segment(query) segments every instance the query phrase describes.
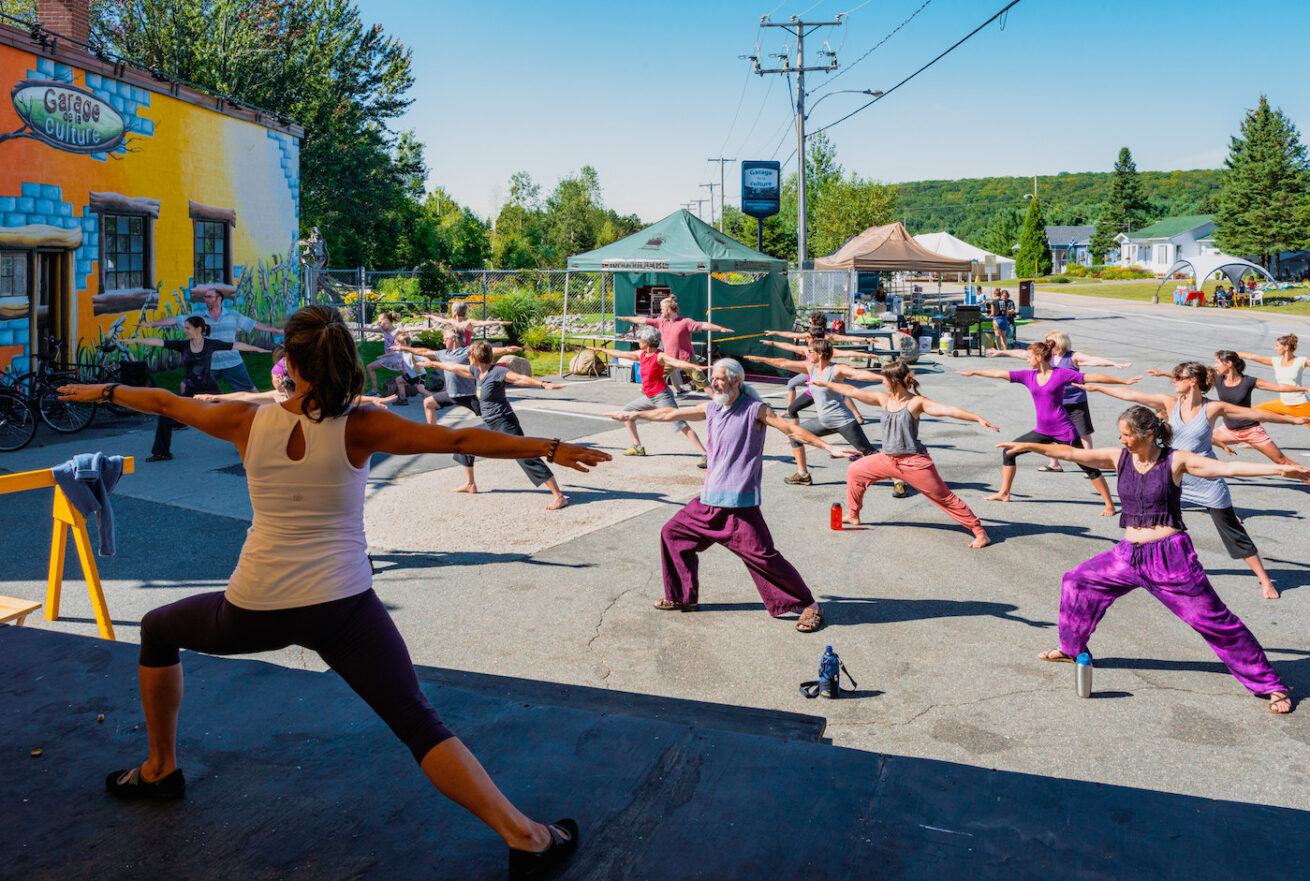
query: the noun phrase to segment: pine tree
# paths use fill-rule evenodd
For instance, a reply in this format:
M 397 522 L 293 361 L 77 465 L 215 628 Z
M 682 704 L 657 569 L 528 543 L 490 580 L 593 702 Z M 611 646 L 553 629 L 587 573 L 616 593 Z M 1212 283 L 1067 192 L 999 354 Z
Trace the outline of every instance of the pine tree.
M 1095 264 L 1103 263 L 1106 254 L 1114 247 L 1114 238 L 1120 233 L 1142 228 L 1152 220 L 1153 212 L 1143 193 L 1143 189 L 1129 148 L 1125 146 L 1120 151 L 1114 167 L 1110 193 L 1097 218 L 1095 232 L 1088 244 Z
M 1267 98 L 1262 95 L 1257 108 L 1247 113 L 1239 136 L 1232 137 L 1219 192 L 1215 200 L 1216 244 L 1225 254 L 1257 256 L 1276 273 L 1276 266 L 1271 266 L 1280 251 L 1301 248 L 1310 244 L 1310 161 L 1295 125 L 1279 110 L 1270 108 Z
M 1031 199 L 1024 221 L 1020 237 L 1015 269 L 1017 277 L 1024 278 L 1040 277 L 1049 274 L 1052 268 L 1052 255 L 1046 239 L 1045 226 L 1039 199 L 1035 196 Z

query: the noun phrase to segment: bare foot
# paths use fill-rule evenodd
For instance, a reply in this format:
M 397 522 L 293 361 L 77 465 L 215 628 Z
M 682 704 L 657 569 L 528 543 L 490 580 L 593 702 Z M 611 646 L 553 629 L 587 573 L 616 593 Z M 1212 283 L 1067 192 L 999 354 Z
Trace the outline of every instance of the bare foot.
M 1287 692 L 1281 691 L 1277 691 L 1268 695 L 1270 711 L 1276 714 L 1286 714 L 1292 711 L 1292 703 L 1290 697 Z
M 987 533 L 984 533 L 975 537 L 968 546 L 969 548 L 976 549 L 984 548 L 992 543 Z
M 984 500 L 1004 502 L 1010 502 L 1010 493 L 998 492 L 990 496 L 986 496 Z
M 1106 507 L 1101 513 L 1101 516 L 1106 517 L 1114 516 L 1117 513 L 1115 508 L 1111 505 Z
M 862 525 L 858 515 L 851 516 L 850 514 L 842 518 L 842 524 L 853 526 L 858 526 Z
M 1262 597 L 1266 599 L 1279 599 L 1280 595 L 1276 588 L 1270 583 L 1266 582 L 1262 584 Z
M 1058 649 L 1052 649 L 1039 654 L 1038 658 L 1045 661 L 1058 662 L 1073 662 L 1074 658 L 1064 653 Z
M 475 494 L 479 491 L 474 483 L 468 483 L 451 491 L 454 493 L 464 493 Z
M 554 499 L 551 503 L 546 506 L 546 510 L 558 510 L 567 506 L 569 502 L 568 497 L 563 495 L 560 495 Z

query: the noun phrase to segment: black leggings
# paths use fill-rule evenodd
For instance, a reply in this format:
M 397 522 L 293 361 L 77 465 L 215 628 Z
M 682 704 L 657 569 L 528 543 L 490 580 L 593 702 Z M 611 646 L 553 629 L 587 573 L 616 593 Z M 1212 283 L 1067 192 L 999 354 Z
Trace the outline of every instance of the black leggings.
M 1041 443 L 1066 444 L 1080 449 L 1080 438 L 1076 436 L 1072 441 L 1065 441 L 1033 430 L 1013 440 L 1017 443 Z M 1023 454 L 1003 450 L 1003 466 L 1015 467 L 1017 456 Z M 1079 464 L 1078 467 L 1091 479 L 1102 476 L 1102 472 L 1098 469 Z
M 295 644 L 315 651 L 386 723 L 420 763 L 432 747 L 453 736 L 421 690 L 406 645 L 378 596 L 371 589 L 356 595 L 316 605 L 280 610 L 247 610 L 229 603 L 221 591 L 196 595 L 150 611 L 142 618 L 139 662 L 142 667 L 161 668 L 180 664 L 180 648 L 215 655 L 239 655 L 280 649 Z
M 813 397 L 807 392 L 801 392 L 788 407 L 786 413 L 788 418 L 795 419 L 799 419 L 799 412 L 813 404 Z
M 1232 559 L 1244 559 L 1258 554 L 1258 550 L 1236 514 L 1232 506 L 1225 508 L 1206 508 L 1212 521 Z
M 462 406 L 480 417 L 481 413 L 478 399 L 474 395 L 450 397 L 445 391 L 433 395 L 440 407 L 453 406 Z M 473 456 L 457 453 L 452 456 L 458 464 L 465 466 L 472 466 L 475 460 Z
M 858 423 L 853 420 L 838 427 L 824 427 L 818 419 L 811 419 L 801 423 L 800 427 L 819 437 L 835 433 L 840 433 L 847 443 L 856 448 L 861 455 L 867 455 L 875 451 L 875 447 L 869 440 Z M 803 446 L 801 441 L 791 440 L 790 444 L 794 449 Z
M 553 475 L 550 469 L 541 458 L 516 459 L 519 465 L 534 485 L 539 486 L 549 480 Z M 484 421 L 488 428 L 504 433 L 523 437 L 524 433 L 516 415 L 511 412 L 505 415 L 484 416 Z

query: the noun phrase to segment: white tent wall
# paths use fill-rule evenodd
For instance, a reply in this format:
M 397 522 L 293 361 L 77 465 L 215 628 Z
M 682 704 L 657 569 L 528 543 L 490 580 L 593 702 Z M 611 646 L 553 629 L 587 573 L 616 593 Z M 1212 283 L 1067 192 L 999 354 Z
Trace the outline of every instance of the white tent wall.
M 989 252 L 959 239 L 948 232 L 924 233 L 913 236 L 914 240 L 927 249 L 944 256 L 961 259 L 967 259 L 983 265 L 989 256 L 994 259 L 997 270 L 993 277 L 996 280 L 1007 280 L 1015 277 L 1015 260 Z M 985 277 L 985 270 L 980 277 Z

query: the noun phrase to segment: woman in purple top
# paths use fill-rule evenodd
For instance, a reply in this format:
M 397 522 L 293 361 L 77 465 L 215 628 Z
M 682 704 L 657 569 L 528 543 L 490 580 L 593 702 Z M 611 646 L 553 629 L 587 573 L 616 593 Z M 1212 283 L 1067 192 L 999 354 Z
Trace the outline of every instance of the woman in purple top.
M 987 370 L 961 371 L 960 375 L 1002 379 L 1023 385 L 1029 389 L 1036 411 L 1036 426 L 1033 430 L 1015 439 L 1015 443 L 1060 443 L 1079 446 L 1079 434 L 1063 406 L 1064 392 L 1072 383 L 1131 384 L 1138 382 L 1140 377 L 1125 380 L 1101 374 L 1085 373 L 1068 368 L 1051 366 L 1051 360 L 1054 344 L 1049 341 L 1031 344 L 1026 351 L 1030 370 L 1022 371 Z M 1007 449 L 1003 455 L 1002 485 L 998 492 L 985 498 L 989 500 L 1008 502 L 1016 471 L 1016 453 Z M 1104 501 L 1103 516 L 1112 516 L 1116 511 L 1105 479 L 1095 467 L 1081 466 Z
M 1167 422 L 1151 409 L 1140 405 L 1128 408 L 1118 420 L 1121 447 L 1086 450 L 1066 445 L 1014 442 L 997 445 L 1014 454 L 1032 452 L 1074 462 L 1080 466 L 1118 470 L 1124 539 L 1115 546 L 1063 575 L 1059 615 L 1059 648 L 1041 653 L 1040 660 L 1069 662 L 1086 650 L 1093 632 L 1113 601 L 1140 586 L 1206 639 L 1218 657 L 1250 692 L 1268 699 L 1271 713 L 1289 713 L 1293 707 L 1286 687 L 1270 665 L 1260 644 L 1243 623 L 1225 606 L 1206 577 L 1181 518 L 1182 476 L 1202 478 L 1279 475 L 1303 479 L 1310 475 L 1310 468 L 1297 464 L 1223 462 L 1181 450 L 1171 450 L 1172 432 Z

